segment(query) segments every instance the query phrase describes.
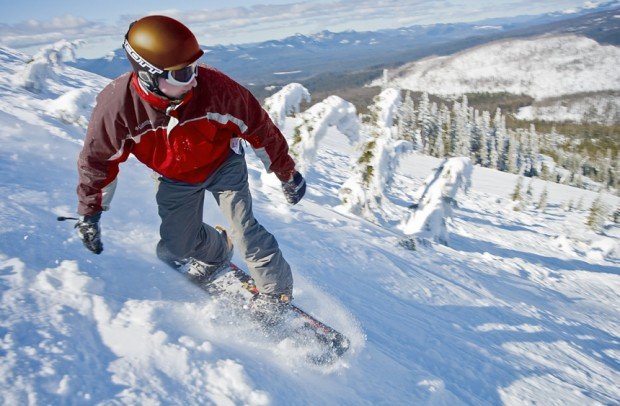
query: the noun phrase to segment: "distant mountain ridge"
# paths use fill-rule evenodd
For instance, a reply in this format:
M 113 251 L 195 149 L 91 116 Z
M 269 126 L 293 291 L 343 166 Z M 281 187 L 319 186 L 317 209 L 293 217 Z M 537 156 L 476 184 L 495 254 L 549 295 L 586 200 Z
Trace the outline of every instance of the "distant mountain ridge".
M 437 24 L 366 32 L 350 31 L 338 32 L 322 31 L 310 36 L 298 34 L 284 39 L 257 43 L 225 46 L 221 45 L 203 47 L 205 54 L 203 61 L 223 71 L 245 84 L 265 85 L 270 84 L 284 84 L 294 81 L 303 82 L 321 74 L 354 71 L 387 66 L 395 66 L 433 55 L 446 55 L 501 38 L 535 35 L 551 32 L 568 32 L 582 34 L 602 42 L 620 44 L 620 30 L 618 26 L 618 19 L 613 17 L 618 13 L 618 1 L 600 5 L 594 9 L 583 9 L 574 14 L 552 13 L 535 16 L 522 16 L 485 20 L 472 23 Z M 124 51 L 119 49 L 105 57 L 97 59 L 78 59 L 73 65 L 78 68 L 113 78 L 127 71 L 129 67 Z
M 389 84 L 399 88 L 422 91 L 444 96 L 457 96 L 468 93 L 497 93 L 502 92 L 528 95 L 538 100 L 577 93 L 620 90 L 620 47 L 609 45 L 602 45 L 591 39 L 570 34 L 501 40 L 462 51 L 453 55 L 426 58 L 406 65 L 389 74 Z

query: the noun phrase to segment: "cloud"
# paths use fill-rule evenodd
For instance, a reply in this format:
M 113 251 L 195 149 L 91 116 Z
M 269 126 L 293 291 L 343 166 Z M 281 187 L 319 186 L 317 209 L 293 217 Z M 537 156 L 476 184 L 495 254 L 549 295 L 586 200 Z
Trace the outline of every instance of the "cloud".
M 169 9 L 152 11 L 147 14 L 164 14 L 183 21 L 197 34 L 200 43 L 207 44 L 227 42 L 252 42 L 291 35 L 297 32 L 308 34 L 326 29 L 337 30 L 347 29 L 374 30 L 382 27 L 391 28 L 415 24 L 429 24 L 441 22 L 470 21 L 536 10 L 540 12 L 551 11 L 547 1 L 539 0 L 499 0 L 491 2 L 480 0 L 330 0 L 316 1 L 304 0 L 286 4 L 264 4 L 245 7 L 228 7 L 192 10 Z M 144 15 L 121 15 L 117 22 L 112 24 L 93 21 L 68 14 L 47 20 L 30 20 L 14 25 L 0 24 L 0 44 L 18 48 L 45 44 L 61 39 L 82 39 L 121 38 L 130 22 Z M 561 0 L 554 6 L 560 9 L 578 5 L 576 0 Z M 587 1 L 584 6 L 593 7 L 595 2 Z
M 47 20 L 36 20 L 32 19 L 16 24 L 11 25 L 7 24 L 0 24 L 0 44 L 16 48 L 22 48 L 39 45 L 43 45 L 63 39 L 71 40 L 119 34 L 118 28 L 114 26 L 92 21 L 79 17 L 68 14 L 63 16 L 54 18 Z
M 443 0 L 333 0 L 331 1 L 307 1 L 285 4 L 270 4 L 229 8 L 193 10 L 180 10 L 176 9 L 156 10 L 149 14 L 164 14 L 183 21 L 197 34 L 202 42 L 211 42 L 204 39 L 228 38 L 241 35 L 247 38 L 253 32 L 273 32 L 280 31 L 290 35 L 296 32 L 314 32 L 333 27 L 342 27 L 347 26 L 358 29 L 375 21 L 392 22 L 392 26 L 397 21 L 405 21 L 409 24 L 420 22 L 441 22 L 444 15 L 456 14 L 456 4 Z M 137 18 L 140 16 L 124 16 L 124 18 Z
M 242 7 L 185 11 L 177 10 L 159 10 L 190 24 L 215 24 L 223 26 L 228 22 L 234 22 L 238 24 L 257 25 L 268 23 L 288 22 L 292 21 L 296 24 L 324 23 L 326 19 L 330 21 L 354 21 L 372 19 L 385 19 L 398 18 L 404 15 L 418 14 L 422 16 L 431 16 L 441 9 L 452 6 L 449 2 L 442 0 L 338 0 L 334 1 L 307 1 L 285 4 L 271 4 Z

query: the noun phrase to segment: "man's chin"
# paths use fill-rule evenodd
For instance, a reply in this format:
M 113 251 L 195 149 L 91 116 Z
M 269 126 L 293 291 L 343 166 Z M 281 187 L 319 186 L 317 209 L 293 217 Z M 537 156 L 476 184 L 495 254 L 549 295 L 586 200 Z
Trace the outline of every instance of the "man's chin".
M 172 101 L 179 101 L 183 99 L 188 92 L 184 92 L 177 96 L 172 96 L 164 93 L 165 97 Z

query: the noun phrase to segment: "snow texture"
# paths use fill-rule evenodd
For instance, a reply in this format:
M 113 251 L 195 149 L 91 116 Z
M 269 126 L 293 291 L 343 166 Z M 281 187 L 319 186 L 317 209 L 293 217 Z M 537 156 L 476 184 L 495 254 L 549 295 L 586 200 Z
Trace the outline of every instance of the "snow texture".
M 159 221 L 150 171 L 133 158 L 122 165 L 114 207 L 102 217 L 104 252 L 97 256 L 85 250 L 70 224 L 56 222 L 56 215 L 72 215 L 75 209 L 76 160 L 85 134 L 81 124 L 51 116 L 49 107 L 64 94 L 87 88 L 95 95 L 109 80 L 68 67 L 57 67 L 55 80 L 47 78 L 45 90 L 34 94 L 13 82 L 28 58 L 12 50 L 0 49 L 0 250 L 0 404 L 213 404 L 217 405 L 314 404 L 337 405 L 378 404 L 474 405 L 485 404 L 617 404 L 619 399 L 620 265 L 618 227 L 608 222 L 599 234 L 585 227 L 587 210 L 566 211 L 560 206 L 570 199 L 582 198 L 585 210 L 598 197 L 594 192 L 548 183 L 548 206 L 544 213 L 530 206 L 519 212 L 512 210 L 509 196 L 517 176 L 475 166 L 469 195 L 459 195 L 450 230 L 450 246 L 432 244 L 411 252 L 398 246 L 403 235 L 392 222 L 380 226 L 341 210 L 338 190 L 351 174 L 350 158 L 360 153 L 335 126 L 328 127 L 308 177 L 308 192 L 302 203 L 288 208 L 279 188 L 261 182 L 262 163 L 248 153 L 249 178 L 257 218 L 275 235 L 294 272 L 296 304 L 349 336 L 353 347 L 339 363 L 322 369 L 308 365 L 290 342 L 271 340 L 227 310 L 222 301 L 210 297 L 156 259 Z M 440 161 L 422 154 L 404 155 L 384 196 L 403 219 L 417 190 Z M 209 197 L 204 222 L 226 225 Z M 536 179 L 531 186 L 536 197 L 543 191 L 546 182 Z M 604 193 L 601 198 L 611 207 L 618 207 L 619 199 Z M 285 120 L 289 140 L 293 138 L 294 118 Z M 75 112 L 91 104 L 75 97 Z

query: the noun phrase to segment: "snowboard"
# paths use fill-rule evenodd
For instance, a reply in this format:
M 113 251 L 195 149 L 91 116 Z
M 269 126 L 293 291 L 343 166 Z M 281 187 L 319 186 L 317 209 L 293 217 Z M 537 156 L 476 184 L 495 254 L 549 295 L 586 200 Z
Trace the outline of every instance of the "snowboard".
M 350 341 L 346 336 L 317 319 L 292 303 L 286 305 L 284 312 L 277 325 L 255 316 L 247 307 L 253 296 L 258 294 L 258 290 L 252 278 L 244 271 L 231 262 L 230 265 L 221 269 L 207 280 L 188 278 L 193 283 L 214 297 L 223 297 L 229 299 L 238 309 L 243 308 L 244 314 L 256 321 L 265 334 L 277 340 L 289 339 L 306 354 L 306 359 L 311 363 L 317 365 L 330 365 L 345 354 L 350 346 Z

